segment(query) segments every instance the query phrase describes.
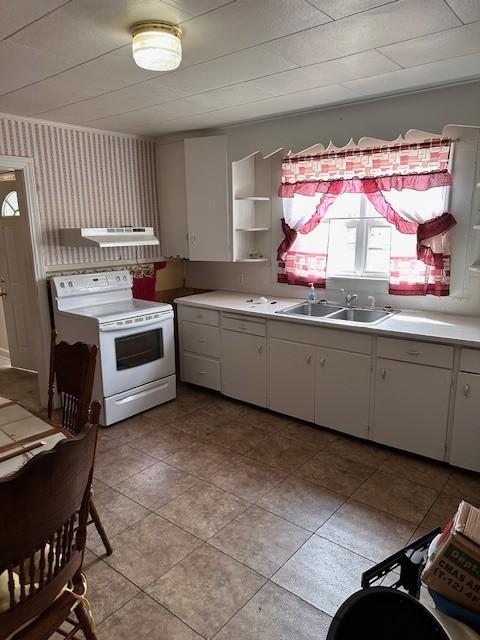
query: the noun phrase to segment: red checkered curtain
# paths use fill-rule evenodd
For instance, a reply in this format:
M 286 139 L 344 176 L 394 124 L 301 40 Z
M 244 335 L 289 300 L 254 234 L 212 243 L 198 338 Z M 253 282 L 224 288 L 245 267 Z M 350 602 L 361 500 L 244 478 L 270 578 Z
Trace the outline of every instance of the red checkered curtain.
M 364 194 L 377 210 L 392 226 L 391 259 L 389 293 L 397 295 L 449 295 L 450 269 L 450 253 L 448 232 L 456 223 L 452 214 L 448 212 L 449 193 L 452 181 L 448 168 L 451 146 L 449 139 L 435 139 L 426 142 L 321 154 L 317 156 L 285 158 L 282 165 L 282 183 L 278 192 L 284 203 L 282 225 L 285 237 L 278 249 L 279 272 L 278 281 L 290 284 L 307 284 L 312 281 L 318 287 L 325 287 L 328 255 L 328 224 L 319 224 L 342 213 L 342 198 L 347 194 Z

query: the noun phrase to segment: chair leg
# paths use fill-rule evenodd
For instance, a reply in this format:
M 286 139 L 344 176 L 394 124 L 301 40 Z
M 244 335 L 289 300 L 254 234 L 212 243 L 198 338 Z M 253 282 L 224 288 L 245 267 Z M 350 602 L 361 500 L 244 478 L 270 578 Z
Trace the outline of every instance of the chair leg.
M 102 524 L 98 513 L 92 499 L 90 499 L 90 503 L 89 507 L 90 515 L 101 539 L 104 545 L 107 555 L 111 555 L 113 551 L 112 547 L 109 540 L 108 536 Z
M 84 604 L 80 602 L 75 608 L 75 612 L 79 622 L 82 631 L 84 635 L 86 640 L 97 640 L 97 636 L 94 629 L 90 618 L 85 610 Z

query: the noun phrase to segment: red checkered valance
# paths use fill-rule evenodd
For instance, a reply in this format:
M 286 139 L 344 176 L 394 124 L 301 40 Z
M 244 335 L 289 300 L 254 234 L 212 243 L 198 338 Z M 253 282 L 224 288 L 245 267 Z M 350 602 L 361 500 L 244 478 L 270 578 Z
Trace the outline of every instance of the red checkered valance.
M 282 185 L 343 179 L 377 177 L 386 176 L 416 174 L 447 171 L 452 140 L 444 138 L 415 143 L 410 143 L 361 149 L 354 149 L 336 152 L 326 152 L 318 155 L 299 157 L 285 157 L 282 163 Z

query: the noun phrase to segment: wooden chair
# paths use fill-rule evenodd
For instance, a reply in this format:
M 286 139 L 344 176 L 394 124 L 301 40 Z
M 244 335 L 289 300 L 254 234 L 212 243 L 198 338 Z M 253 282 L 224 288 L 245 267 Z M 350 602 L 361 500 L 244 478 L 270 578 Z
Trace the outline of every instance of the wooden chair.
M 65 342 L 57 343 L 57 335 L 54 329 L 51 335 L 51 351 L 48 396 L 48 419 L 54 419 L 54 400 L 55 390 L 60 394 L 62 402 L 62 416 L 61 423 L 62 427 L 74 435 L 78 435 L 87 423 L 89 419 L 97 353 L 98 349 L 96 345 L 88 345 L 78 342 L 72 345 Z M 107 555 L 112 555 L 112 548 L 107 534 L 102 524 L 93 500 L 90 500 L 90 512 L 91 520 L 88 524 L 94 524 L 104 545 Z
M 75 638 L 80 629 L 87 640 L 97 640 L 88 602 L 84 596 L 85 580 L 81 572 L 86 541 L 86 531 L 98 425 L 87 425 L 79 436 L 61 441 L 52 449 L 36 455 L 14 474 L 0 479 L 0 640 L 46 640 L 57 631 L 66 638 Z M 91 419 L 97 421 L 100 407 L 97 403 Z M 59 628 L 67 621 L 73 626 L 69 631 Z

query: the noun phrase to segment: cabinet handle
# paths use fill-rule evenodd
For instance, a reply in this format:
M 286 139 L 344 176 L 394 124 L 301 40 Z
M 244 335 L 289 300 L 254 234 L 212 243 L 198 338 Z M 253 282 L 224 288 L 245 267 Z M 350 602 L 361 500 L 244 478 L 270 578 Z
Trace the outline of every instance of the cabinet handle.
M 470 392 L 470 388 L 469 384 L 465 384 L 464 389 L 464 395 L 467 396 L 468 396 Z
M 198 341 L 199 343 L 203 343 L 207 342 L 206 338 L 199 338 Z
M 307 364 L 310 365 L 311 363 L 311 355 L 309 355 L 311 354 L 307 355 L 306 360 Z
M 243 325 L 239 325 L 239 329 L 244 331 L 247 330 L 247 326 Z
M 386 370 L 384 367 L 381 371 L 381 375 L 382 379 L 385 379 L 386 377 Z
M 321 357 L 320 360 L 320 365 L 323 367 L 325 365 L 326 359 L 325 357 Z
M 263 350 L 263 346 L 261 345 L 259 345 L 257 349 L 259 354 L 261 354 Z
M 197 313 L 196 316 L 197 319 L 201 319 L 203 318 L 203 314 L 201 313 Z
M 408 349 L 407 351 L 406 349 L 406 353 L 412 356 L 417 356 L 422 355 L 420 354 L 422 353 L 417 350 L 412 349 Z
M 199 374 L 202 375 L 206 375 L 208 372 L 204 370 L 203 371 L 199 371 Z

